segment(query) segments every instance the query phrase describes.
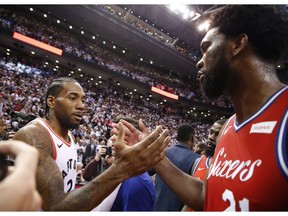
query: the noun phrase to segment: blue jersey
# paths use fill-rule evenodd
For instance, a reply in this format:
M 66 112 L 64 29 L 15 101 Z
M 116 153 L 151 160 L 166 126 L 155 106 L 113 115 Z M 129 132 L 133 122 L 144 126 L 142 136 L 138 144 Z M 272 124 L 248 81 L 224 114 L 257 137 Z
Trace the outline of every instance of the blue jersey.
M 150 177 L 147 172 L 144 173 L 138 176 L 132 177 L 124 181 L 121 186 L 116 197 L 112 207 L 110 211 L 152 211 L 153 209 L 154 204 L 155 200 L 155 189 L 152 181 Z

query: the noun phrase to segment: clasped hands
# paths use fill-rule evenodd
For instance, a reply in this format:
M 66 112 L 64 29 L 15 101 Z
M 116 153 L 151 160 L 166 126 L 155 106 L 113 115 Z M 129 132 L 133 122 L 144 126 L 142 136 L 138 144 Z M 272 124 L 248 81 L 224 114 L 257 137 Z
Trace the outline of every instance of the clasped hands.
M 122 171 L 126 171 L 130 176 L 140 174 L 150 169 L 164 158 L 166 153 L 166 149 L 171 139 L 168 129 L 162 130 L 163 126 L 158 126 L 150 133 L 141 120 L 139 120 L 139 124 L 140 130 L 136 129 L 133 125 L 126 121 L 121 119 L 119 123 L 113 126 L 112 133 L 117 136 L 117 140 L 115 144 L 115 158 L 114 163 L 118 164 L 121 163 L 127 167 Z

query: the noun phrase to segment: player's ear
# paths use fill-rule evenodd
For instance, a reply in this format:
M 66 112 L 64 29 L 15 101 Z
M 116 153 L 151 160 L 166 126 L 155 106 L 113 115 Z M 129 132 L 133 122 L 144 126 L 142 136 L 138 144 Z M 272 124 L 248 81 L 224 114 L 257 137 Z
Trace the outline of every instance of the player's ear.
M 47 104 L 50 108 L 54 108 L 55 101 L 55 97 L 51 95 L 50 94 L 47 98 L 46 102 Z
M 238 35 L 233 41 L 233 56 L 234 56 L 240 53 L 241 52 L 247 47 L 248 43 L 248 38 L 247 34 L 242 33 Z

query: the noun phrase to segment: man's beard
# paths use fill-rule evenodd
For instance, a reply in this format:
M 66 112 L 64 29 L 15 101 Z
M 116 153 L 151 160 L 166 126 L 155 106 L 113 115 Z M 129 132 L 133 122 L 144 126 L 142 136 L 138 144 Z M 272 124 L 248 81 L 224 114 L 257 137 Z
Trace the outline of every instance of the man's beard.
M 202 84 L 201 85 L 201 90 L 204 95 L 205 96 L 210 99 L 214 99 L 218 98 L 222 95 L 224 91 L 225 81 L 226 81 L 229 68 L 229 64 L 227 60 L 223 57 L 218 59 L 217 63 L 215 65 L 210 71 L 206 71 L 204 79 Z
M 69 117 L 64 115 L 63 113 L 58 113 L 60 114 L 56 114 L 54 115 L 59 116 L 58 119 L 61 119 L 61 123 L 62 127 L 73 130 L 73 129 L 77 129 L 79 127 L 80 123 L 81 122 L 73 122 Z M 83 118 L 81 121 L 82 123 Z
M 205 151 L 205 155 L 208 157 L 213 157 L 214 155 L 215 150 L 216 146 L 215 145 L 213 149 L 213 146 L 212 149 L 209 145 L 208 149 L 206 146 Z

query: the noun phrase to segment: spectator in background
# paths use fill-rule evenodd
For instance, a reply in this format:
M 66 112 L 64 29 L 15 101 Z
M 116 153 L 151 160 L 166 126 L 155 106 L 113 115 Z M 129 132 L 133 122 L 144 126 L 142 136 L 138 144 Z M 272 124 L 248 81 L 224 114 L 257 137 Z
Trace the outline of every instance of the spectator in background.
M 194 146 L 194 150 L 193 151 L 198 154 L 201 155 L 205 154 L 205 150 L 206 144 L 204 143 L 198 143 Z
M 112 163 L 108 165 L 107 166 L 106 157 L 108 154 L 106 143 L 103 139 L 96 147 L 95 156 L 92 156 L 90 160 L 86 166 L 85 167 L 83 172 L 83 176 L 86 181 L 90 181 L 101 174 L 103 172 L 112 164 Z
M 15 133 L 9 126 L 4 119 L 1 118 L 0 121 L 0 141 L 11 139 L 13 138 Z
M 207 171 L 211 163 L 217 143 L 218 139 L 218 136 L 222 128 L 226 121 L 226 119 L 220 119 L 215 122 L 210 129 L 209 136 L 208 134 L 208 139 L 205 145 L 204 153 L 201 157 L 196 159 L 191 171 L 191 175 L 196 178 L 200 179 L 202 181 L 206 181 Z M 181 211 L 192 211 L 192 208 L 189 208 L 186 204 Z
M 190 174 L 193 165 L 195 160 L 200 156 L 192 151 L 194 145 L 195 139 L 195 132 L 193 126 L 186 124 L 182 124 L 184 125 L 179 126 L 177 133 L 177 144 L 167 149 L 166 157 L 177 167 L 185 173 Z M 156 211 L 181 211 L 184 205 L 183 203 L 177 196 L 165 183 L 161 178 L 161 177 L 156 174 L 155 184 L 156 194 L 156 199 L 154 209 Z M 150 173 L 151 174 L 154 172 Z
M 5 120 L 1 118 L 0 119 L 0 141 L 5 140 L 7 140 L 6 136 L 7 137 L 6 131 L 7 125 L 7 124 Z
M 88 138 L 90 138 L 89 142 L 86 146 L 83 158 L 83 163 L 84 167 L 96 156 L 97 140 L 96 142 L 95 136 L 86 136 L 86 140 Z

